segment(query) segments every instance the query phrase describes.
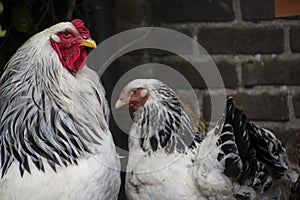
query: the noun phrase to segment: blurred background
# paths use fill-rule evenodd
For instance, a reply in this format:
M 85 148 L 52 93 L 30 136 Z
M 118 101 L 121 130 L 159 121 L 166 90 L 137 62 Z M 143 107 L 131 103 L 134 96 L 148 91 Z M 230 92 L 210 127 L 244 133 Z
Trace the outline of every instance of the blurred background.
M 57 0 L 0 0 L 0 74 L 11 55 L 32 35 L 58 22 L 78 18 L 83 19 L 90 30 L 92 36 L 98 43 L 115 34 L 133 28 L 149 26 L 163 27 L 179 31 L 198 41 L 207 51 L 211 55 L 221 74 L 226 88 L 226 94 L 234 96 L 236 104 L 248 114 L 249 118 L 259 125 L 274 131 L 282 141 L 293 161 L 300 163 L 300 17 L 296 16 L 282 17 L 275 17 L 275 0 L 137 0 L 71 0 L 67 1 Z M 201 130 L 205 130 L 205 125 L 210 119 L 210 97 L 203 79 L 195 74 L 192 65 L 177 55 L 165 51 L 152 49 L 145 49 L 131 52 L 119 58 L 107 69 L 102 78 L 103 83 L 107 91 L 107 98 L 111 99 L 111 92 L 116 82 L 124 73 L 138 65 L 154 62 L 168 65 L 180 72 L 189 80 L 198 98 L 200 113 L 195 113 L 194 102 L 190 101 L 190 92 L 182 88 L 178 89 L 179 95 L 183 100 L 194 123 Z M 112 130 L 116 145 L 122 149 L 127 150 L 127 135 L 120 130 L 111 119 Z M 299 199 L 299 190 L 295 184 L 295 191 L 291 199 Z M 118 199 L 125 199 L 123 186 Z M 219 95 L 217 87 L 213 95 Z M 126 165 L 126 156 L 121 164 Z

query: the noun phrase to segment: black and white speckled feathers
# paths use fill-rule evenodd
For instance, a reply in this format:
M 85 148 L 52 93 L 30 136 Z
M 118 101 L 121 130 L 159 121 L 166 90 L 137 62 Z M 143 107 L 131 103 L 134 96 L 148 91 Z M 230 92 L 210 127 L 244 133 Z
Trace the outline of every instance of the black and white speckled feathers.
M 224 167 L 224 174 L 240 185 L 245 185 L 253 188 L 260 193 L 267 191 L 270 187 L 274 178 L 278 179 L 282 177 L 288 168 L 286 157 L 287 157 L 285 150 L 282 146 L 280 141 L 276 138 L 274 134 L 266 129 L 260 128 L 248 121 L 246 116 L 244 113 L 234 106 L 232 97 L 227 100 L 225 115 L 219 122 L 219 128 L 215 130 L 215 134 L 219 136 L 219 138 L 216 144 L 220 149 L 218 156 L 218 160 Z M 246 198 L 248 194 L 244 194 Z M 244 195 L 240 194 L 238 195 L 242 196 Z
M 186 113 L 182 104 L 178 98 L 175 92 L 161 82 L 157 82 L 148 88 L 151 94 L 146 104 L 137 111 L 133 111 L 135 131 L 136 131 L 135 135 L 140 137 L 140 145 L 144 151 L 150 152 L 162 150 L 167 153 L 180 152 L 186 152 L 187 149 L 196 147 L 202 138 L 202 134 L 194 132 L 189 118 Z M 153 96 L 160 98 L 154 100 Z
M 139 88 L 145 89 L 149 92 L 147 102 L 137 110 L 134 110 L 134 121 L 130 130 L 129 145 L 130 154 L 127 168 L 130 172 L 126 180 L 128 196 L 132 199 L 141 199 L 149 197 L 159 199 L 162 195 L 166 199 L 269 199 L 275 198 L 286 199 L 290 193 L 289 184 L 296 181 L 298 177 L 297 171 L 290 167 L 285 150 L 274 134 L 266 129 L 260 128 L 249 121 L 244 113 L 234 106 L 232 98 L 228 98 L 225 112 L 218 122 L 216 127 L 210 131 L 204 136 L 193 131 L 191 123 L 180 101 L 174 91 L 160 81 L 152 79 L 136 79 L 123 88 L 123 94 L 133 94 L 134 89 Z M 167 163 L 166 168 L 160 167 Z

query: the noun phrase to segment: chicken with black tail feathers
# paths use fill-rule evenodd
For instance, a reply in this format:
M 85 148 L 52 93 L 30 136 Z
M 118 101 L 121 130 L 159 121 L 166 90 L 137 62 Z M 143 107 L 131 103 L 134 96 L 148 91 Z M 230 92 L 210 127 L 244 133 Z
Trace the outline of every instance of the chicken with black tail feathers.
M 174 91 L 159 80 L 153 79 L 136 79 L 127 84 L 123 89 L 116 104 L 116 108 L 127 104 L 133 117 L 133 122 L 129 134 L 129 158 L 127 167 L 126 186 L 126 194 L 128 199 L 245 199 L 289 199 L 291 184 L 298 180 L 299 167 L 290 163 L 285 150 L 281 143 L 271 131 L 258 127 L 248 120 L 245 114 L 233 104 L 233 98 L 228 98 L 224 114 L 217 123 L 216 127 L 205 135 L 193 130 L 191 121 L 187 114 L 183 105 Z

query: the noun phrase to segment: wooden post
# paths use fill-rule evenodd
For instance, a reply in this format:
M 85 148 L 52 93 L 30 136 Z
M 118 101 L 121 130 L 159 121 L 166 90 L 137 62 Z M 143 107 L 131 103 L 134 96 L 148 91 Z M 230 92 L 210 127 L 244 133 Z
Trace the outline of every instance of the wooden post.
M 278 17 L 284 17 L 295 16 L 300 15 L 300 0 L 275 0 L 275 16 Z

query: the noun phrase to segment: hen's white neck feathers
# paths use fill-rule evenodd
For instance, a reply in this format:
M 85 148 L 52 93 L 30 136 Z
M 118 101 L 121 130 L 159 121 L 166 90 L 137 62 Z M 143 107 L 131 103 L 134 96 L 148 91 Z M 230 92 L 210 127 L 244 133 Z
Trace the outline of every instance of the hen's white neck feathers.
M 131 128 L 129 143 L 129 149 L 141 148 L 146 152 L 164 151 L 167 153 L 181 152 L 182 153 L 186 152 L 189 148 L 195 145 L 194 137 L 194 133 L 191 122 L 175 92 L 162 83 L 157 80 L 152 79 L 146 80 L 142 79 L 138 79 L 131 82 L 128 86 L 129 88 L 133 86 L 137 88 L 142 87 L 145 85 L 150 94 L 146 104 L 137 111 L 134 112 L 134 122 Z

